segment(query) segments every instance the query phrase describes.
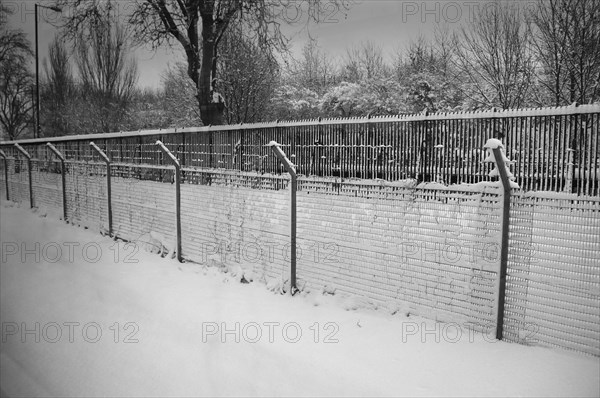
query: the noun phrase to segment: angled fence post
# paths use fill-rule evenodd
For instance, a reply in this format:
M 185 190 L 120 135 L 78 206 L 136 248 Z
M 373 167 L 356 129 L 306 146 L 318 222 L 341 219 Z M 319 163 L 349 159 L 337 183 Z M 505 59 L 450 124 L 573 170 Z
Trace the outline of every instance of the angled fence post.
M 113 237 L 113 229 L 112 206 L 111 179 L 111 162 L 110 160 L 103 150 L 98 147 L 94 142 L 90 142 L 90 146 L 96 151 L 106 164 L 107 170 L 107 202 L 108 224 L 108 230 L 109 236 Z
M 61 163 L 62 191 L 63 219 L 66 223 L 67 219 L 67 206 L 66 183 L 66 171 L 65 158 L 61 152 L 52 144 L 48 142 L 46 145 L 59 159 Z
M 483 148 L 485 148 L 492 151 L 484 161 L 485 162 L 495 161 L 495 167 L 489 174 L 490 177 L 499 176 L 503 189 L 503 203 L 501 232 L 500 265 L 498 280 L 497 322 L 496 335 L 497 340 L 502 340 L 503 336 L 504 315 L 507 271 L 509 235 L 510 205 L 511 188 L 518 186 L 510 180 L 514 177 L 508 168 L 508 164 L 511 162 L 502 151 L 503 145 L 499 139 L 489 139 Z
M 31 156 L 22 146 L 17 143 L 13 144 L 26 158 L 27 159 L 28 171 L 29 189 L 30 207 L 34 208 L 33 190 L 32 179 L 32 167 Z
M 10 200 L 9 189 L 8 170 L 8 159 L 6 154 L 1 150 L 0 151 L 0 155 L 4 160 L 4 166 L 5 182 L 6 196 L 6 200 L 9 201 Z
M 281 161 L 291 177 L 291 193 L 290 216 L 290 243 L 291 247 L 290 266 L 291 271 L 290 280 L 290 291 L 291 295 L 295 294 L 297 290 L 296 281 L 296 256 L 297 246 L 296 241 L 297 219 L 297 210 L 296 212 L 297 204 L 296 198 L 297 186 L 297 176 L 295 167 L 282 150 L 277 142 L 272 141 L 265 146 L 270 146 L 274 153 L 280 161 Z
M 179 161 L 159 139 L 156 144 L 167 156 L 171 161 L 175 168 L 176 201 L 176 240 L 177 260 L 182 263 L 181 247 L 182 249 L 181 238 L 181 194 L 180 190 L 181 180 L 181 166 Z

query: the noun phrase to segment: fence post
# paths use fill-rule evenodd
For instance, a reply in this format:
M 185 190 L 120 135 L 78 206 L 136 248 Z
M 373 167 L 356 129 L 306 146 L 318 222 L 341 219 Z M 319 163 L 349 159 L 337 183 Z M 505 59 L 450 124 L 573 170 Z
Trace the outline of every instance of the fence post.
M 563 190 L 565 192 L 572 193 L 573 182 L 574 174 L 574 149 L 568 148 L 567 149 L 568 156 L 567 163 L 567 173 L 565 186 Z
M 96 151 L 106 164 L 107 170 L 107 202 L 108 224 L 108 232 L 109 236 L 113 237 L 113 226 L 112 207 L 111 176 L 111 162 L 105 152 L 97 146 L 94 142 L 90 142 L 90 146 Z
M 511 188 L 517 186 L 510 179 L 514 177 L 508 168 L 510 161 L 502 151 L 503 145 L 499 139 L 489 139 L 484 147 L 492 151 L 484 161 L 485 162 L 495 161 L 495 167 L 489 174 L 490 177 L 499 176 L 503 189 L 503 202 L 501 232 L 500 265 L 498 280 L 497 326 L 496 331 L 496 338 L 501 341 L 503 337 L 504 311 L 505 301 L 509 235 L 510 203 Z
M 297 186 L 297 174 L 294 166 L 281 149 L 279 144 L 275 141 L 272 141 L 265 146 L 270 146 L 274 153 L 280 161 L 281 161 L 291 177 L 291 191 L 290 228 L 291 262 L 290 267 L 291 271 L 290 282 L 290 294 L 293 295 L 297 292 L 296 279 L 296 241 L 297 219 L 297 210 L 296 212 L 297 204 L 296 198 Z
M 65 158 L 59 150 L 52 144 L 48 142 L 46 145 L 59 159 L 61 163 L 62 188 L 63 210 L 63 219 L 67 222 L 67 206 L 66 183 L 66 173 Z
M 31 208 L 34 208 L 33 190 L 32 181 L 31 160 L 31 156 L 22 146 L 17 143 L 14 143 L 15 147 L 25 156 L 27 160 L 28 170 L 29 189 L 30 205 Z
M 6 154 L 1 150 L 0 151 L 0 155 L 4 160 L 5 185 L 6 193 L 6 198 L 8 202 L 10 199 L 9 190 L 8 171 L 8 159 Z
M 156 141 L 156 145 L 166 154 L 173 164 L 175 168 L 176 201 L 176 240 L 177 260 L 182 263 L 181 246 L 182 248 L 181 239 L 181 194 L 180 190 L 181 180 L 181 168 L 180 163 L 178 160 L 160 140 Z

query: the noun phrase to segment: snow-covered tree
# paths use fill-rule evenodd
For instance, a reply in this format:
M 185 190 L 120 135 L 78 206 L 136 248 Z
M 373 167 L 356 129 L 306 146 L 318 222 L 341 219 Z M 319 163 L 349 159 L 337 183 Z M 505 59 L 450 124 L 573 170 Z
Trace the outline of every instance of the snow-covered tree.
M 299 88 L 293 85 L 282 85 L 275 89 L 274 93 L 269 106 L 271 112 L 269 118 L 272 120 L 294 120 L 315 118 L 321 115 L 319 107 L 319 95 L 315 92 L 306 88 Z
M 437 30 L 435 41 L 429 41 L 422 36 L 410 42 L 406 51 L 397 53 L 394 65 L 396 78 L 406 94 L 405 99 L 405 109 L 410 113 L 419 113 L 425 110 L 432 112 L 443 111 L 453 111 L 461 108 L 464 100 L 461 90 L 461 79 L 451 65 L 451 52 L 450 47 L 452 43 L 448 41 L 448 32 Z
M 404 97 L 406 94 L 404 89 L 395 81 L 391 78 L 381 78 L 379 79 L 372 79 L 359 83 L 343 82 L 333 87 L 324 94 L 319 103 L 322 112 L 327 116 L 359 116 L 404 113 L 406 110 Z

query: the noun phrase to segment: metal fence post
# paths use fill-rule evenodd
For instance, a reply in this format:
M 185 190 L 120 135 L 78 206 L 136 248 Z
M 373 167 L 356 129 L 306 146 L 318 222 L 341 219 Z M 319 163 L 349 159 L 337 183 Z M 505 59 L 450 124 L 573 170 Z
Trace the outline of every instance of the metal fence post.
M 0 151 L 0 155 L 4 160 L 4 166 L 5 182 L 6 196 L 6 200 L 9 201 L 10 200 L 9 189 L 8 170 L 8 159 L 6 154 L 1 150 Z
M 563 190 L 565 192 L 572 193 L 573 189 L 574 167 L 574 149 L 569 148 L 568 147 L 566 151 L 568 155 L 567 164 L 567 173 L 565 186 Z
M 497 316 L 496 338 L 501 341 L 503 337 L 504 314 L 506 289 L 507 266 L 508 256 L 509 231 L 510 211 L 510 200 L 512 184 L 510 180 L 514 175 L 507 169 L 510 162 L 502 152 L 503 144 L 496 139 L 491 139 L 485 144 L 484 148 L 491 149 L 496 167 L 488 174 L 492 177 L 499 176 L 503 189 L 503 201 L 501 231 L 500 264 L 498 279 L 498 293 Z M 492 161 L 490 157 L 483 160 L 488 162 Z
M 108 224 L 108 232 L 109 236 L 113 237 L 113 229 L 112 206 L 112 201 L 111 196 L 112 198 L 111 187 L 111 164 L 110 160 L 104 151 L 97 146 L 94 142 L 90 142 L 90 146 L 96 151 L 106 164 L 107 170 L 107 202 Z
M 290 265 L 290 294 L 293 295 L 297 292 L 296 279 L 296 249 L 297 211 L 296 212 L 297 204 L 296 198 L 297 186 L 297 176 L 295 166 L 286 156 L 277 142 L 273 141 L 266 145 L 267 146 L 271 147 L 274 153 L 280 161 L 281 161 L 291 177 L 291 182 L 290 227 L 291 262 Z
M 181 236 L 181 194 L 180 190 L 181 180 L 181 170 L 180 162 L 159 139 L 156 144 L 167 156 L 171 161 L 175 168 L 176 201 L 176 228 L 177 260 L 182 263 L 181 247 L 182 249 Z
M 20 145 L 17 143 L 13 144 L 26 158 L 27 159 L 28 171 L 29 189 L 30 205 L 31 208 L 34 208 L 33 190 L 32 179 L 31 155 Z
M 62 190 L 63 212 L 63 219 L 67 222 L 67 206 L 66 183 L 66 171 L 65 158 L 59 150 L 51 143 L 46 143 L 47 147 L 58 157 L 61 163 Z

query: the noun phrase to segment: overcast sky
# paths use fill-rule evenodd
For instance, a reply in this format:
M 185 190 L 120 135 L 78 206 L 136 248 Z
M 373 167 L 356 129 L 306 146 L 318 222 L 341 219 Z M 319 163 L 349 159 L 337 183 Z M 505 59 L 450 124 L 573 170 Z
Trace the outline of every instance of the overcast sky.
M 318 39 L 320 47 L 333 57 L 342 57 L 347 47 L 369 40 L 381 46 L 388 56 L 407 45 L 411 39 L 416 39 L 420 34 L 432 38 L 435 25 L 439 22 L 454 27 L 469 20 L 483 6 L 491 0 L 478 1 L 472 0 L 411 1 L 397 0 L 344 0 L 351 5 L 349 10 L 337 9 L 324 0 L 326 12 L 320 24 L 310 26 L 310 35 Z M 146 48 L 136 49 L 140 71 L 140 86 L 155 87 L 160 86 L 160 78 L 168 63 L 184 59 L 177 45 L 174 50 L 164 49 L 154 52 Z M 34 40 L 34 0 L 1 0 L 15 12 L 8 23 L 13 27 L 23 29 L 28 35 L 33 46 Z M 58 30 L 51 24 L 62 16 L 50 10 L 40 9 L 39 34 L 40 68 L 42 68 L 42 59 L 47 56 L 47 48 Z M 301 24 L 284 28 L 285 32 L 292 37 L 292 52 L 297 55 L 308 39 L 308 33 Z M 296 6 L 290 5 L 284 10 L 290 19 L 294 19 L 297 11 Z M 132 2 L 120 1 L 119 5 L 124 10 L 132 6 Z M 38 4 L 52 4 L 41 0 Z M 526 0 L 533 4 L 536 0 Z M 293 0 L 286 0 L 294 4 Z

